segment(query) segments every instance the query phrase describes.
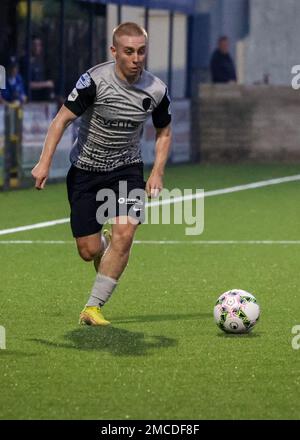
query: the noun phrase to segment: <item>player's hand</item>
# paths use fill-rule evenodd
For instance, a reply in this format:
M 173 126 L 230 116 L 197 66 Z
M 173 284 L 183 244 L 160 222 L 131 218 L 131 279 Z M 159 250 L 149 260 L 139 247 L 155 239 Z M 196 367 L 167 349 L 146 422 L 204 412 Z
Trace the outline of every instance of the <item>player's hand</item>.
M 33 177 L 35 180 L 35 188 L 39 190 L 40 190 L 44 189 L 49 173 L 49 166 L 39 162 L 32 170 L 31 173 Z
M 163 181 L 162 176 L 155 174 L 151 174 L 146 184 L 146 192 L 149 198 L 154 198 L 158 197 L 159 194 L 163 188 Z

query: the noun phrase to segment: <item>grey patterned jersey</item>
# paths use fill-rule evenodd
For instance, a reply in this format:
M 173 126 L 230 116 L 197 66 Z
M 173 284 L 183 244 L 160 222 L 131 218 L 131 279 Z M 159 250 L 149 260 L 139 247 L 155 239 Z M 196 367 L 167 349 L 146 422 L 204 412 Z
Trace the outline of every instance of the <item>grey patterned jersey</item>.
M 120 79 L 115 72 L 115 62 L 107 62 L 96 66 L 90 69 L 77 80 L 76 86 L 65 101 L 64 105 L 77 116 L 81 116 L 80 126 L 78 136 L 70 155 L 71 163 L 81 169 L 93 171 L 110 171 L 120 166 L 142 162 L 140 143 L 144 122 L 151 115 L 155 127 L 162 128 L 168 125 L 171 120 L 169 99 L 166 85 L 158 78 L 145 69 L 136 83 L 130 84 Z

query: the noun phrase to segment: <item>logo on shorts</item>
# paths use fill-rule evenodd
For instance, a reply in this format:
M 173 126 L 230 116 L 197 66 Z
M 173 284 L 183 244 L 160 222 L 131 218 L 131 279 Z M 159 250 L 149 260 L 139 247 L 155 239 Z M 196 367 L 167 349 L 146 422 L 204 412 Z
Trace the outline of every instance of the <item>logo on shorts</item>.
M 104 188 L 98 191 L 96 197 L 96 201 L 101 203 L 97 210 L 96 215 L 97 222 L 102 225 L 110 219 L 117 217 L 124 217 L 125 220 L 130 217 L 135 222 L 143 223 L 145 216 L 145 191 L 141 188 L 136 188 L 128 191 L 127 181 L 120 180 L 119 183 L 119 187 L 117 192 L 109 188 Z
M 142 211 L 143 207 L 144 209 L 144 205 L 143 201 L 137 198 L 127 198 L 121 197 L 118 199 L 118 203 L 121 205 L 131 205 L 133 206 L 129 209 L 137 213 Z
M 121 197 L 118 199 L 118 203 L 121 204 L 125 204 L 129 205 L 130 204 L 135 204 L 133 205 L 138 204 L 142 202 L 138 199 L 134 198 L 127 198 Z

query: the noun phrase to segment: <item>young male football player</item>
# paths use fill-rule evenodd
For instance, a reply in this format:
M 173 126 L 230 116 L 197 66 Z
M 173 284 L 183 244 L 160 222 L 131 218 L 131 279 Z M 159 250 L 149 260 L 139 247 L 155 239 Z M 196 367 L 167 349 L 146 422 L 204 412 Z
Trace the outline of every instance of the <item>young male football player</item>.
M 80 115 L 81 121 L 78 136 L 70 155 L 71 167 L 67 176 L 68 197 L 71 209 L 71 226 L 80 257 L 86 261 L 93 261 L 97 271 L 97 276 L 87 303 L 80 315 L 80 323 L 91 325 L 108 325 L 109 321 L 104 318 L 101 309 L 111 296 L 127 264 L 135 232 L 140 221 L 134 214 L 145 208 L 140 198 L 129 197 L 132 191 L 145 189 L 140 143 L 143 125 L 148 116 L 152 116 L 153 123 L 156 130 L 155 161 L 146 185 L 147 196 L 156 197 L 163 186 L 163 176 L 171 142 L 171 127 L 170 102 L 165 84 L 155 76 L 144 69 L 144 65 L 147 51 L 147 32 L 137 24 L 128 22 L 120 25 L 113 31 L 113 42 L 111 49 L 114 61 L 96 65 L 83 74 L 50 125 L 39 162 L 32 170 L 36 189 L 44 189 L 53 155 L 66 127 Z M 101 202 L 96 196 L 99 190 L 111 190 L 115 196 L 114 217 L 111 240 L 101 233 L 102 224 L 96 214 Z M 120 194 L 120 182 L 125 183 L 126 194 Z

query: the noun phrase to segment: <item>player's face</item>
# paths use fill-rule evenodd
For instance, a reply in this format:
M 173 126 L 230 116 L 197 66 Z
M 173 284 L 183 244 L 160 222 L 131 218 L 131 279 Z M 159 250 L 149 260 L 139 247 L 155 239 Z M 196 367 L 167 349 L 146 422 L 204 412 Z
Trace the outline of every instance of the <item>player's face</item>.
M 140 75 L 143 69 L 145 62 L 147 48 L 145 36 L 125 36 L 125 35 L 118 38 L 117 44 L 111 48 L 112 55 L 113 55 L 116 61 L 116 65 L 117 71 L 122 77 L 130 82 L 135 81 Z

